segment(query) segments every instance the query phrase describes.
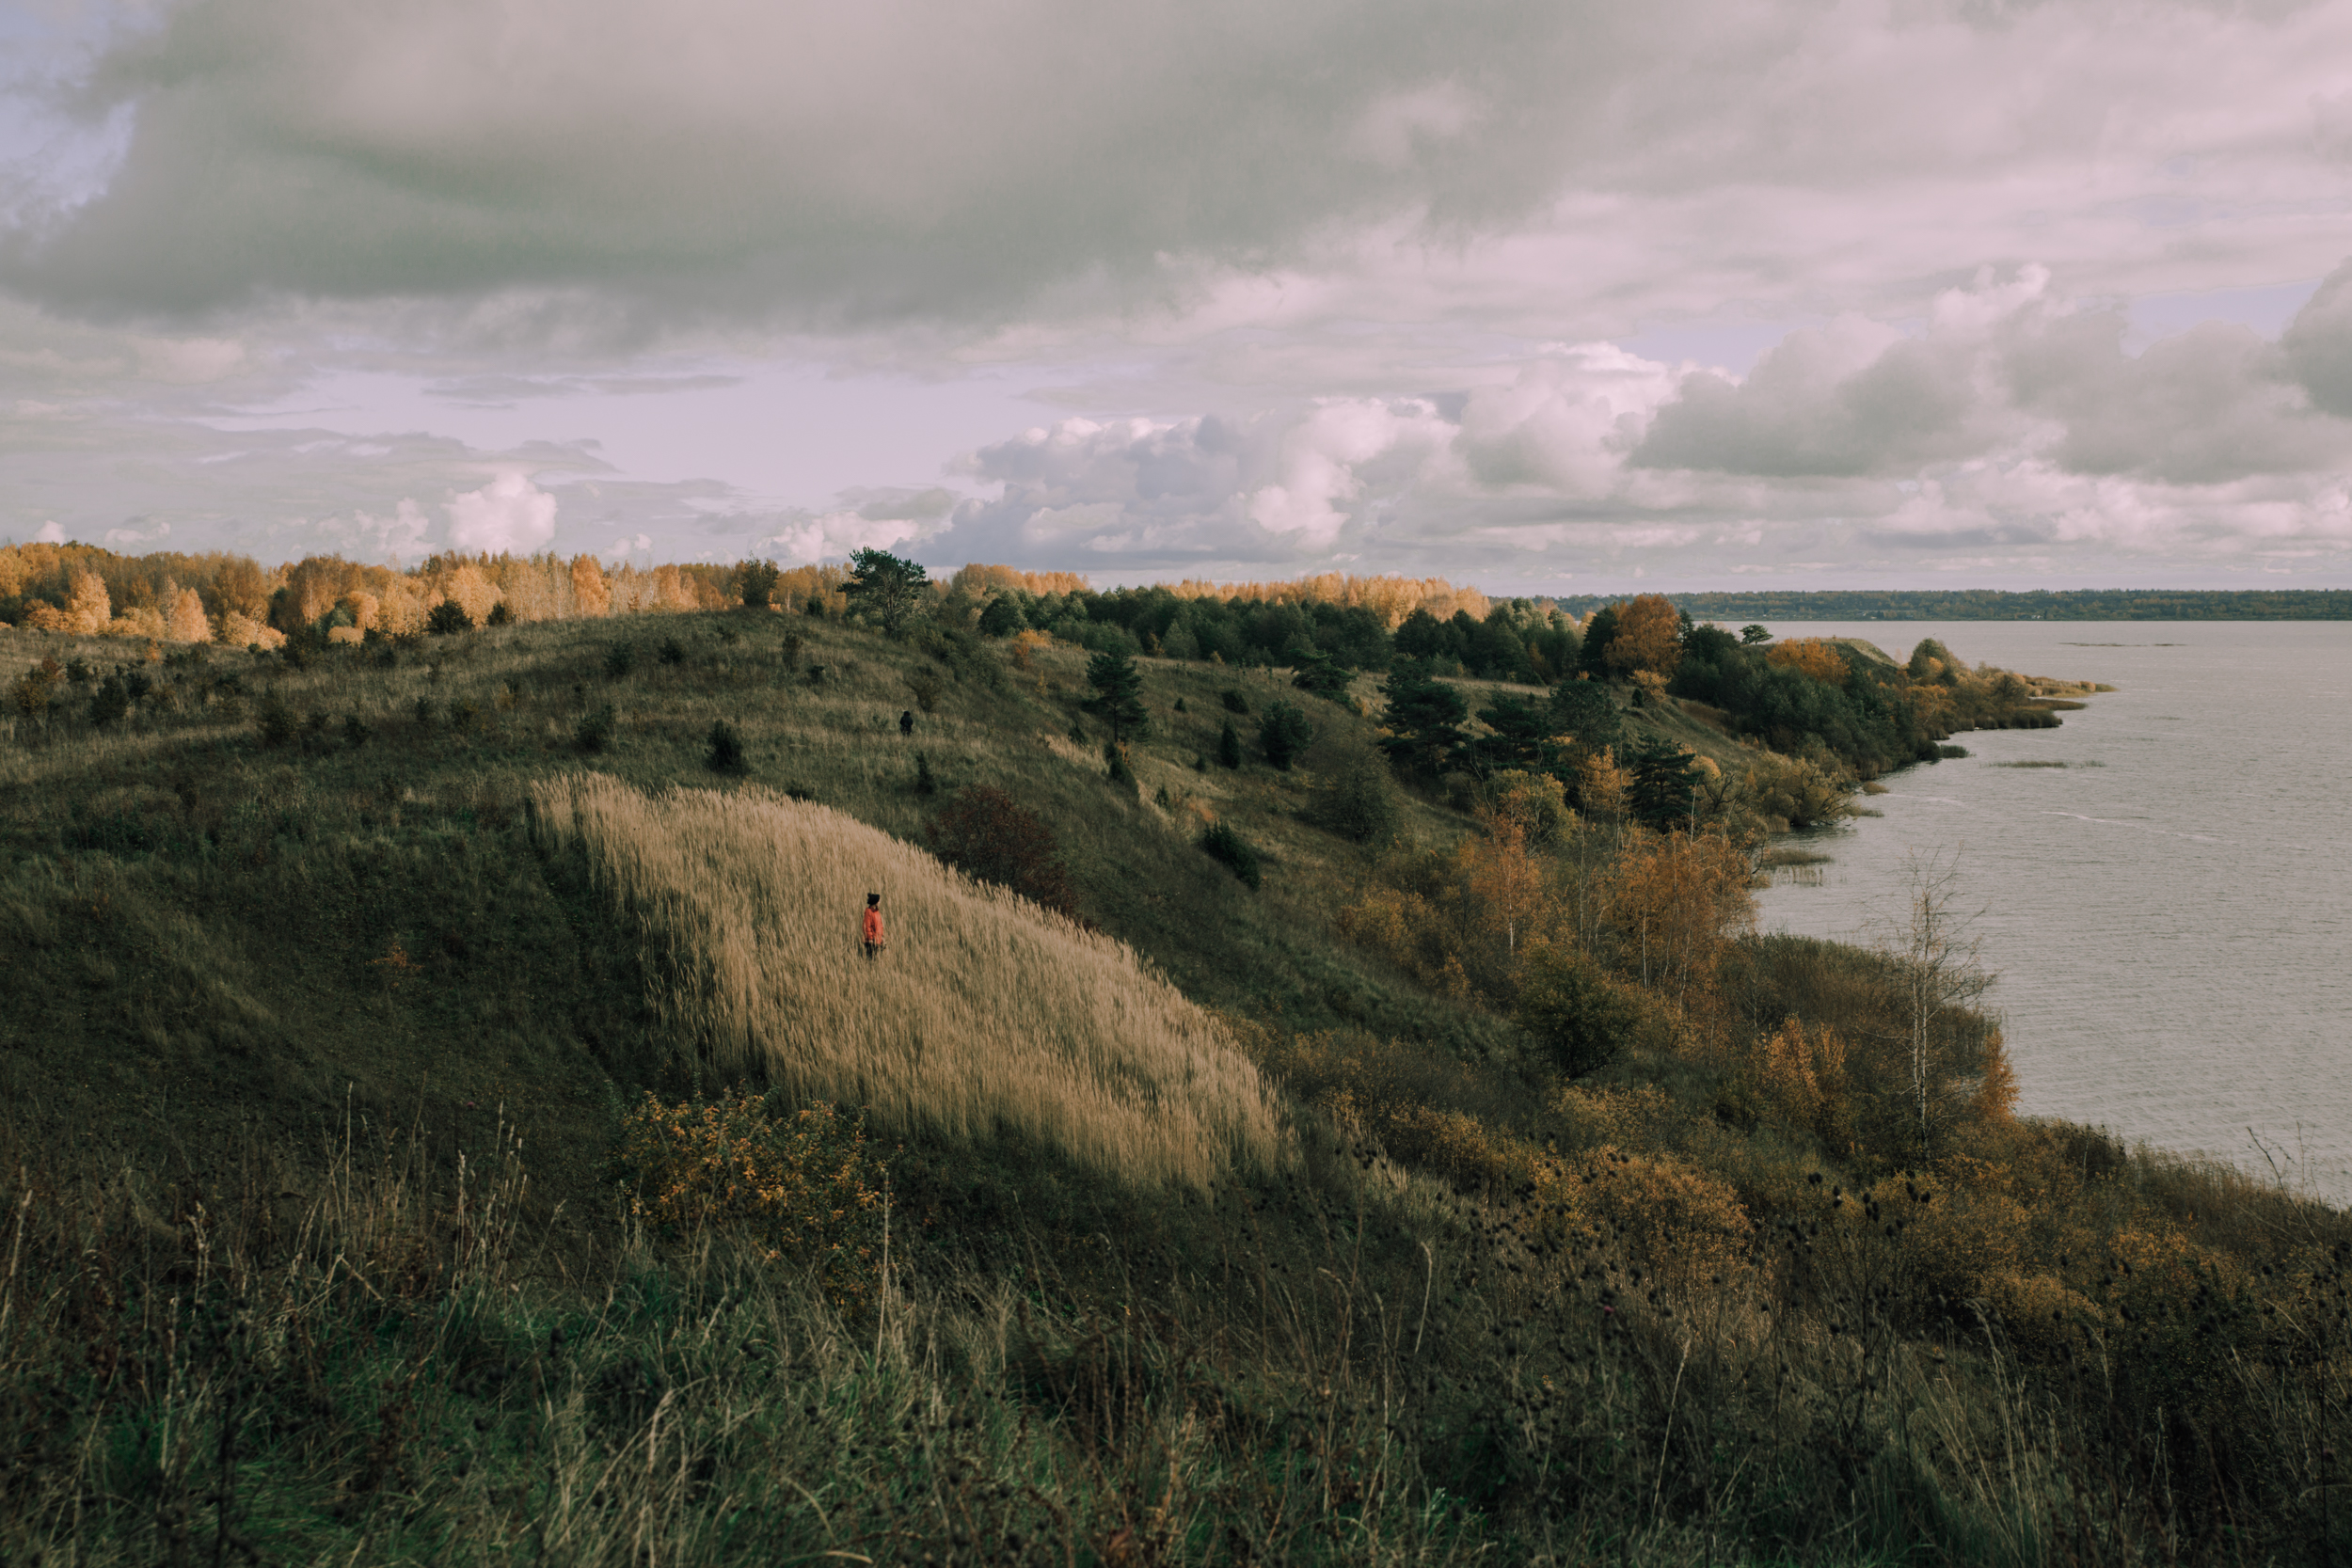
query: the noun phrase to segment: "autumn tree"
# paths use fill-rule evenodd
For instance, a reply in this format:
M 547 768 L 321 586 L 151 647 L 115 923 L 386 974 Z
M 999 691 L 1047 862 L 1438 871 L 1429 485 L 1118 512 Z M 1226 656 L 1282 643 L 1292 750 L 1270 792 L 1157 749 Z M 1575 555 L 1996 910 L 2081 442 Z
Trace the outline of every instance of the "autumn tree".
M 1616 607 L 1613 637 L 1609 641 L 1604 657 L 1612 673 L 1652 672 L 1662 676 L 1671 676 L 1681 656 L 1682 615 L 1673 603 L 1661 594 L 1644 594 Z
M 1684 998 L 1710 979 L 1730 936 L 1754 925 L 1754 903 L 1749 892 L 1750 867 L 1738 847 L 1721 833 L 1640 834 L 1622 852 L 1611 881 L 1607 919 L 1624 967 L 1639 974 L 1644 983 Z
M 612 595 L 604 572 L 594 557 L 583 554 L 574 558 L 569 564 L 569 576 L 575 606 L 581 616 L 601 617 L 609 612 Z
M 1812 678 L 1841 689 L 1847 686 L 1851 675 L 1847 661 L 1835 643 L 1826 640 L 1815 638 L 1784 641 L 1772 646 L 1765 655 L 1768 662 L 1791 668 Z

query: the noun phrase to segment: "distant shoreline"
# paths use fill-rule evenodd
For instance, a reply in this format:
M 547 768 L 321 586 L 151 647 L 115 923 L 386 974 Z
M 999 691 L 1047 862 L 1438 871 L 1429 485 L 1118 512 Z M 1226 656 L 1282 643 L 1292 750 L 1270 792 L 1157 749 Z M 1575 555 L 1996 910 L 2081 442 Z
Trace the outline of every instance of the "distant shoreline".
M 1849 591 L 1666 594 L 1668 599 L 1696 621 L 1866 622 L 1870 621 L 1988 622 L 2352 621 L 2352 589 L 2195 591 L 2114 589 L 2016 592 L 1984 590 Z M 1624 595 L 1560 595 L 1551 600 L 1559 609 L 1581 616 Z

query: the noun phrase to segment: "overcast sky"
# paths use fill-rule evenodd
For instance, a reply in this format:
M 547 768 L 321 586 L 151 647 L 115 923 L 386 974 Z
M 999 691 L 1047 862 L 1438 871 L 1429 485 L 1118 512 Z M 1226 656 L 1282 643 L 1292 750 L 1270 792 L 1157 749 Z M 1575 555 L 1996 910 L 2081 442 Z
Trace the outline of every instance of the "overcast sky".
M 1742 586 L 2338 586 L 2352 577 L 2352 6 L 1895 0 L 0 0 L 0 539 L 414 560 L 435 548 L 593 551 L 615 560 L 831 559 L 876 544 L 944 567 L 973 560 L 1089 572 L 1097 581 L 1391 570 L 1536 593 Z

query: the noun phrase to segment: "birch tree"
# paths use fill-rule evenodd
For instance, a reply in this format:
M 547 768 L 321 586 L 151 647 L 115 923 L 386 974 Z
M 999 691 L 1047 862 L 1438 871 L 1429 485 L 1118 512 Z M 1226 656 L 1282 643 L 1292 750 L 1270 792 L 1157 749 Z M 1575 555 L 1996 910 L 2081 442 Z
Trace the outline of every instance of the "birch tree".
M 1887 921 L 1879 946 L 1889 961 L 1907 1060 L 1909 1098 L 1922 1153 L 1931 1150 L 1935 1136 L 1949 1118 L 1954 1082 L 1975 1065 L 1965 1054 L 1977 1033 L 1963 1014 L 1982 999 L 1997 976 L 1983 966 L 1976 922 L 1980 912 L 1959 910 L 1959 858 L 1912 852 L 1903 865 L 1904 908 Z

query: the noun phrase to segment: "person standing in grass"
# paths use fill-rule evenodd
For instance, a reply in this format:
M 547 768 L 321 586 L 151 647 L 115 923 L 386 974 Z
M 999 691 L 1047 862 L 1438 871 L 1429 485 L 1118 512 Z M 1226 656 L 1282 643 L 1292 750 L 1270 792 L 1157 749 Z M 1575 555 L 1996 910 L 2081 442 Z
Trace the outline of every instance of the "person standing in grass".
M 880 894 L 869 893 L 863 916 L 862 932 L 865 956 L 870 961 L 877 959 L 880 952 L 885 944 L 884 925 L 879 910 Z

